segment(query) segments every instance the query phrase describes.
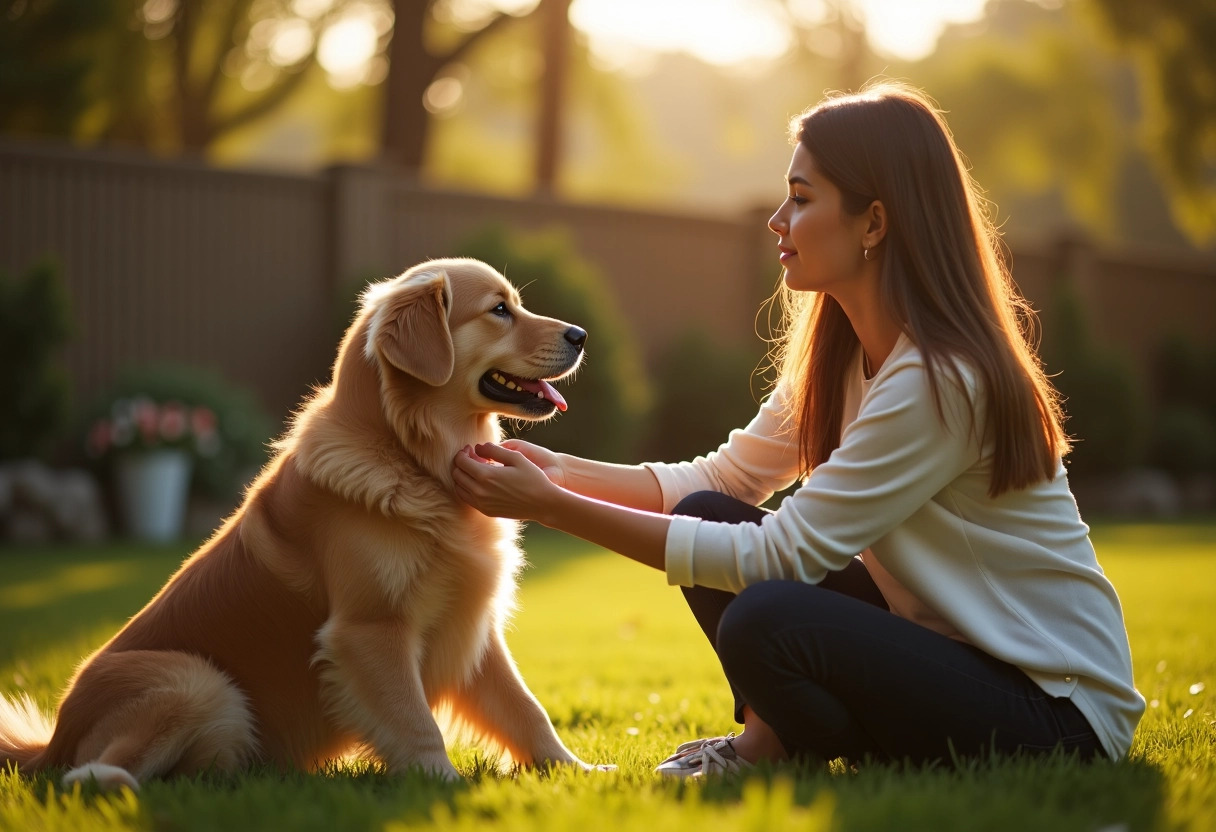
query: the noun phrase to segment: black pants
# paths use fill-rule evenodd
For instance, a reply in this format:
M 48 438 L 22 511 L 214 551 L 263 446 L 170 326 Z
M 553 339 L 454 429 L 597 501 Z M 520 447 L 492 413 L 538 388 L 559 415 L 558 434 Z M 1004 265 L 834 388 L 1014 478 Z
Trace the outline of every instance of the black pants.
M 752 584 L 737 595 L 703 587 L 682 588 L 689 605 L 719 658 L 735 696 L 736 720 L 741 722 L 744 703 L 774 730 L 790 756 L 824 760 L 870 758 L 921 763 L 1018 752 L 1045 753 L 1059 746 L 1085 759 L 1104 754 L 1094 731 L 1070 699 L 1050 697 L 1017 667 L 891 613 L 860 559 L 845 569 L 831 573 L 817 586 L 789 580 Z M 760 522 L 765 511 L 716 492 L 698 492 L 682 500 L 672 512 L 719 522 Z

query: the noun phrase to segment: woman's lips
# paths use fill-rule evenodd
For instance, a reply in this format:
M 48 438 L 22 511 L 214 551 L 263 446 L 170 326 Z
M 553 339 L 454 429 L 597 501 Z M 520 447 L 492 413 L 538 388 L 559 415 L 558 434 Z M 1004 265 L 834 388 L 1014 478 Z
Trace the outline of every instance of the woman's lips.
M 784 263 L 788 259 L 796 255 L 797 254 L 796 250 L 778 246 L 780 253 L 779 260 Z

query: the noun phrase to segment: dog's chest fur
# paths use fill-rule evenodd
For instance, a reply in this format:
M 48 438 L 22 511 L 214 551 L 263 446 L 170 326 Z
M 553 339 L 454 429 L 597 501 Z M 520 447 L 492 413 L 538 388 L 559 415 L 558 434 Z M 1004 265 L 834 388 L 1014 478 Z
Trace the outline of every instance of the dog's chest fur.
M 329 571 L 346 573 L 350 585 L 361 585 L 360 599 L 343 599 L 343 608 L 355 600 L 355 612 L 394 618 L 403 622 L 412 646 L 423 657 L 422 672 L 425 688 L 436 691 L 466 681 L 476 668 L 492 633 L 500 630 L 512 606 L 522 556 L 516 543 L 517 523 L 486 517 L 466 507 L 453 508 L 460 522 L 443 522 L 443 530 L 390 518 L 369 519 L 364 513 L 355 524 L 340 523 L 330 545 L 345 541 L 346 552 L 333 551 Z

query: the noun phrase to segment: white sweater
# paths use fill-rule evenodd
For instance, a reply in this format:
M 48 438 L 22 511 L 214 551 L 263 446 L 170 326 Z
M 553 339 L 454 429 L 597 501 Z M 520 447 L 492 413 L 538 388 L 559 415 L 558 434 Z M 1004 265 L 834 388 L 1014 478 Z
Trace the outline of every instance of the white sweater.
M 923 358 L 913 343 L 904 335 L 873 379 L 863 379 L 860 350 L 849 373 L 840 447 L 763 523 L 734 525 L 674 516 L 666 540 L 666 570 L 670 584 L 737 591 L 763 580 L 795 580 L 814 584 L 859 554 L 894 613 L 975 646 L 1018 667 L 1052 697 L 1070 697 L 1090 723 L 1112 760 L 1126 754 L 1145 702 L 1133 685 L 1130 649 L 1119 599 L 1100 567 L 1060 463 L 1053 479 L 993 498 L 988 495 L 992 453 L 976 439 L 985 422 L 975 374 L 962 365 L 965 391 L 945 371 L 937 374 L 945 426 L 936 411 Z M 732 431 L 727 442 L 709 456 L 678 464 L 645 463 L 659 481 L 666 513 L 683 497 L 700 490 L 720 491 L 757 506 L 796 480 L 799 454 L 793 437 L 784 427 L 782 390 L 776 390 L 745 429 Z M 975 412 L 979 431 L 971 431 L 970 413 Z

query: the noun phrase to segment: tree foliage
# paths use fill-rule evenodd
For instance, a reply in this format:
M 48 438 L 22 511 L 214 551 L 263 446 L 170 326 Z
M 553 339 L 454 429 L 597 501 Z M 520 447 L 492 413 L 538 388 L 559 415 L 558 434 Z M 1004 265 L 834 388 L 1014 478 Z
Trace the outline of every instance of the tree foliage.
M 37 264 L 21 275 L 0 274 L 0 389 L 4 390 L 5 405 L 0 409 L 0 460 L 36 457 L 47 450 L 65 424 L 70 397 L 70 381 L 60 353 L 71 335 L 72 325 L 70 303 L 59 267 L 50 261 Z
M 1216 239 L 1216 4 L 1202 0 L 1089 0 L 1117 41 L 1134 55 L 1141 79 L 1143 129 L 1157 166 L 1168 186 L 1179 224 L 1197 241 Z
M 385 83 L 381 149 L 385 158 L 408 170 L 421 170 L 427 147 L 431 122 L 426 103 L 426 92 L 451 66 L 464 60 L 479 43 L 518 17 L 501 11 L 490 11 L 480 19 L 467 20 L 457 17 L 449 0 L 393 0 L 394 28 L 389 48 L 388 76 Z
M 63 0 L 35 3 L 24 0 L 9 0 L 0 5 L 0 128 L 17 134 L 69 135 L 89 103 L 85 83 L 95 61 L 94 46 L 113 24 L 113 10 L 107 4 L 90 0 Z
M 291 0 L 22 0 L 10 3 L 0 33 L 0 106 L 0 127 L 20 132 L 56 135 L 79 140 L 119 143 L 166 151 L 201 151 L 221 136 L 272 112 L 297 89 L 316 58 L 316 45 L 320 34 L 352 1 L 336 0 L 310 18 L 297 15 Z M 281 27 L 294 27 L 293 37 L 280 41 Z

